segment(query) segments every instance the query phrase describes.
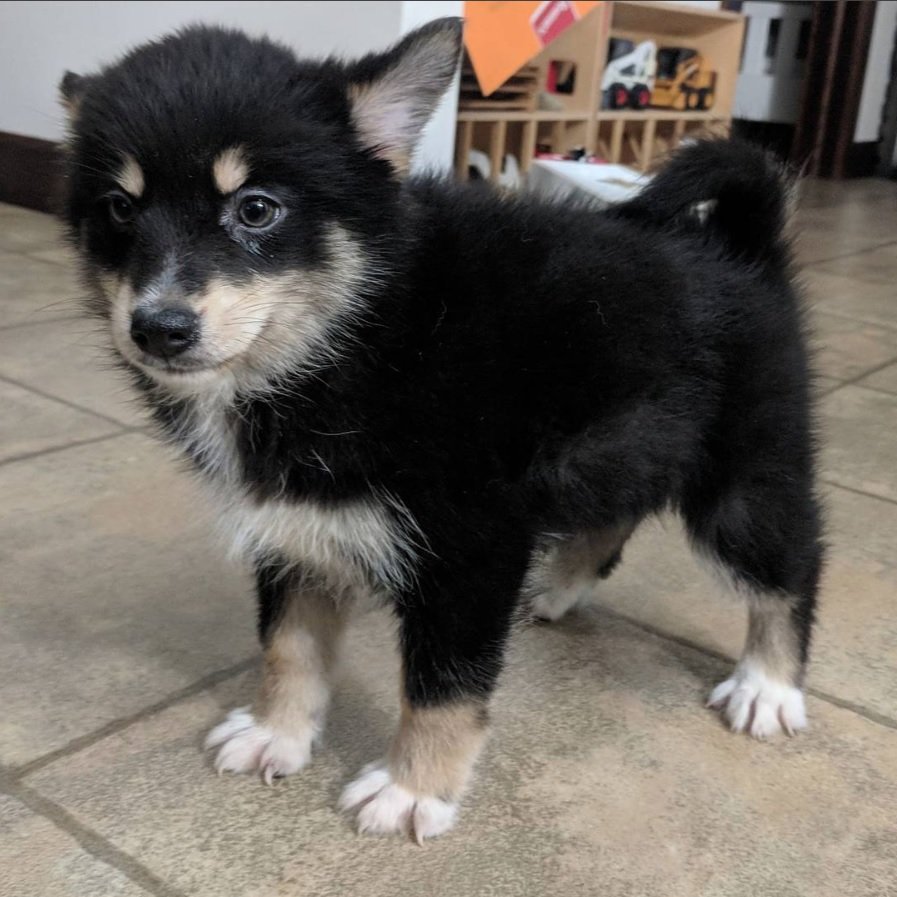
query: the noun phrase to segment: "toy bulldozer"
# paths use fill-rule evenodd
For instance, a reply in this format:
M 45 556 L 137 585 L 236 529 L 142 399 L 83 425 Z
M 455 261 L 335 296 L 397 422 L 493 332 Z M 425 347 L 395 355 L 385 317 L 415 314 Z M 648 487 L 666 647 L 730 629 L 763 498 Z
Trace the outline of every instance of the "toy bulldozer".
M 717 73 L 709 69 L 706 60 L 693 49 L 678 47 L 661 47 L 657 53 L 657 71 L 651 97 L 651 106 L 656 107 L 691 111 L 708 110 L 714 105 Z

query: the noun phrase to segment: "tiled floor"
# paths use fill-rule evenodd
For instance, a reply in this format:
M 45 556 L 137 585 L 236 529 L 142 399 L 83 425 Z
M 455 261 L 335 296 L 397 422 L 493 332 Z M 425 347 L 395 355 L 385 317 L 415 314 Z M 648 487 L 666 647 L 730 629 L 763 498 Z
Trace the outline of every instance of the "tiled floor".
M 701 702 L 738 651 L 744 628 L 742 607 L 719 597 L 717 584 L 688 556 L 678 524 L 669 519 L 646 525 L 591 608 L 554 627 L 521 629 L 495 707 L 496 730 L 457 831 L 421 849 L 405 841 L 361 838 L 333 808 L 342 782 L 382 750 L 396 714 L 396 664 L 385 619 L 371 613 L 354 626 L 324 751 L 307 771 L 270 789 L 249 778 L 215 777 L 200 749 L 202 735 L 227 709 L 251 696 L 255 651 L 252 599 L 246 574 L 223 565 L 197 510 L 193 486 L 150 435 L 103 352 L 95 326 L 78 316 L 76 279 L 50 218 L 0 205 L 0 708 L 0 896 L 223 895 L 521 897 L 744 895 L 846 897 L 897 894 L 897 323 L 897 183 L 806 184 L 799 243 L 818 336 L 823 443 L 822 474 L 832 547 L 810 680 L 811 732 L 767 745 L 729 734 Z

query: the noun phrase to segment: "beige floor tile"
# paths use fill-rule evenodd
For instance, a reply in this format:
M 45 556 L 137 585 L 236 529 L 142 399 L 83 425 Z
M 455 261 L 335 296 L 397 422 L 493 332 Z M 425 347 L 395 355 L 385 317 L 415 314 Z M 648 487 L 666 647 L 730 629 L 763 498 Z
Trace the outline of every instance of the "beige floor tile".
M 812 334 L 811 343 L 816 352 L 814 363 L 815 369 L 822 375 L 841 380 L 851 379 L 888 361 L 897 358 L 897 330 L 837 315 L 814 311 L 810 319 Z
M 117 432 L 120 428 L 117 424 L 84 411 L 80 411 L 52 399 L 45 398 L 17 385 L 0 380 L 0 461 L 31 453 L 87 440 Z
M 800 266 L 820 265 L 844 255 L 873 249 L 885 241 L 854 235 L 848 236 L 833 232 L 826 226 L 808 224 L 797 227 L 793 242 L 795 257 Z
M 897 527 L 897 504 L 829 487 L 825 494 L 827 520 L 826 537 L 830 546 L 819 600 L 819 620 L 812 653 L 809 687 L 897 721 L 897 618 L 892 611 L 897 590 L 897 563 L 893 550 Z M 644 523 L 625 550 L 623 563 L 610 579 L 598 584 L 593 603 L 655 629 L 735 659 L 740 655 L 746 632 L 746 608 L 705 564 L 697 561 L 687 544 L 683 528 L 672 516 Z
M 820 207 L 799 207 L 793 221 L 800 228 L 808 228 L 828 232 L 844 240 L 850 247 L 887 243 L 895 240 L 894 225 L 896 196 L 894 190 L 873 196 L 844 196 L 836 203 Z
M 897 431 L 897 397 L 886 393 L 851 385 L 837 390 L 825 397 L 821 405 L 823 430 L 822 476 L 838 484 L 897 501 L 897 447 L 894 442 Z
M 849 897 L 879 895 L 897 873 L 892 810 L 897 796 L 897 734 L 845 711 L 811 699 L 814 730 L 795 739 L 763 744 L 730 734 L 700 702 L 708 688 L 725 671 L 715 660 L 637 631 L 619 620 L 592 611 L 557 627 L 532 627 L 520 632 L 494 710 L 495 736 L 487 750 L 457 830 L 421 849 L 405 840 L 358 837 L 333 808 L 341 787 L 361 763 L 381 753 L 395 716 L 395 667 L 384 625 L 368 618 L 354 627 L 324 752 L 300 775 L 267 789 L 254 777 L 216 777 L 198 751 L 203 732 L 233 703 L 248 700 L 249 682 L 236 681 L 184 702 L 36 773 L 27 780 L 172 885 L 196 897 L 219 897 L 224 879 L 233 894 L 332 897 L 360 893 L 394 897 L 502 894 L 560 897 L 664 894 L 668 897 L 762 894 Z
M 76 317 L 81 315 L 80 301 L 84 293 L 72 266 L 31 258 L 25 255 L 0 250 L 0 327 L 29 323 L 38 323 L 65 317 Z
M 4 897 L 111 897 L 138 897 L 149 894 L 117 870 L 96 859 L 81 848 L 73 837 L 11 798 L 0 794 L 0 894 Z
M 886 246 L 820 263 L 818 266 L 820 270 L 844 277 L 871 283 L 878 283 L 893 286 L 897 267 L 897 242 Z
M 861 202 L 852 201 L 842 203 L 831 208 L 804 208 L 799 210 L 790 228 L 799 261 L 804 264 L 822 262 L 852 254 L 876 249 L 895 240 L 893 201 Z
M 77 259 L 74 250 L 63 244 L 50 248 L 35 250 L 30 250 L 26 253 L 31 257 L 38 259 L 71 266 L 77 264 Z
M 109 347 L 105 326 L 99 322 L 85 318 L 63 320 L 0 330 L 0 374 L 128 425 L 139 426 L 147 423 L 148 417 L 131 387 L 126 374 L 115 366 L 113 353 Z
M 53 216 L 8 204 L 0 204 L 0 249 L 15 251 L 45 250 L 61 242 L 63 234 L 62 224 Z
M 897 328 L 897 292 L 893 284 L 877 284 L 832 274 L 810 267 L 804 274 L 810 305 L 818 311 L 840 315 L 882 326 Z
M 826 208 L 835 210 L 849 204 L 862 204 L 877 205 L 890 202 L 892 211 L 894 201 L 897 200 L 897 183 L 879 178 L 869 178 L 840 180 L 806 178 L 801 182 L 799 192 L 801 208 Z
M 247 576 L 222 564 L 223 553 L 210 545 L 209 525 L 196 510 L 200 503 L 194 484 L 170 462 L 163 447 L 136 433 L 0 467 L 0 565 L 0 631 L 3 635 L 0 669 L 0 763 L 23 764 L 154 702 L 212 672 L 229 666 L 255 652 L 254 613 Z
M 892 364 L 858 381 L 856 385 L 863 386 L 867 386 L 897 394 L 897 364 Z

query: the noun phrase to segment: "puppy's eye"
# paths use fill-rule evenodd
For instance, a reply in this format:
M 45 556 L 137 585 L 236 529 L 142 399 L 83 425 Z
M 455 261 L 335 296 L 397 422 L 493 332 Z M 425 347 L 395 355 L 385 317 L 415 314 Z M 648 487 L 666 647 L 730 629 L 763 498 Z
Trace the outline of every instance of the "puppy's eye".
M 132 223 L 136 215 L 136 208 L 130 199 L 122 193 L 113 193 L 108 198 L 108 211 L 110 219 L 117 225 L 126 225 Z
M 238 215 L 242 224 L 250 228 L 264 228 L 276 221 L 280 213 L 280 207 L 272 200 L 263 196 L 254 195 L 243 198 L 238 209 Z

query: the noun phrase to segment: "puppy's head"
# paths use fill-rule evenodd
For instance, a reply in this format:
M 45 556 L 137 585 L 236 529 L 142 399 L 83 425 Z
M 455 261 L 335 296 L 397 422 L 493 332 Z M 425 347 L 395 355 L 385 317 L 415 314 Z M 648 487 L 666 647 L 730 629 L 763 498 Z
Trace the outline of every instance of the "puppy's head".
M 126 362 L 159 384 L 179 392 L 195 391 L 223 378 L 266 377 L 326 346 L 336 326 L 353 313 L 394 238 L 401 177 L 421 130 L 453 77 L 460 49 L 460 20 L 439 20 L 411 34 L 391 50 L 353 63 L 300 61 L 285 47 L 223 29 L 193 28 L 135 50 L 118 63 L 90 77 L 67 74 L 60 85 L 70 122 L 67 219 L 91 287 L 93 311 L 108 320 L 114 345 Z

